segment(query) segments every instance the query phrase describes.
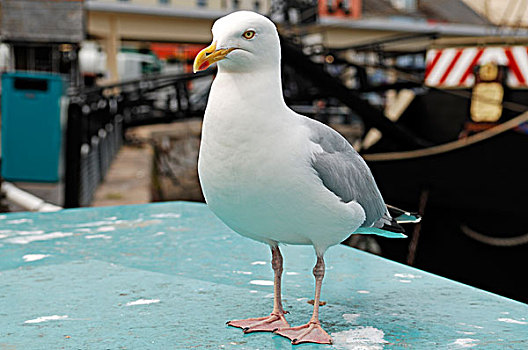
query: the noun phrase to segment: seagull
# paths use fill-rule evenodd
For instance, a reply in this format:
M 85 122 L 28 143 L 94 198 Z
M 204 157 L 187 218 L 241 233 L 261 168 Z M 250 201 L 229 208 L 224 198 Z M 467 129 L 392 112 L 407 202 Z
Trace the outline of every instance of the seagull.
M 341 135 L 328 126 L 294 112 L 284 102 L 281 83 L 281 53 L 279 37 L 274 23 L 262 15 L 248 11 L 237 11 L 217 20 L 212 27 L 213 42 L 196 55 L 193 67 L 194 72 L 206 69 L 217 62 L 218 72 L 212 85 L 204 117 L 198 167 L 200 183 L 208 206 L 226 225 L 241 235 L 269 245 L 272 257 L 271 262 L 274 273 L 274 293 L 273 310 L 269 316 L 229 321 L 228 325 L 244 329 L 244 333 L 269 331 L 288 338 L 295 344 L 309 342 L 331 345 L 332 339 L 321 326 L 319 319 L 321 287 L 325 271 L 324 255 L 328 248 L 341 242 L 354 233 L 374 234 L 394 238 L 406 237 L 396 218 L 412 222 L 416 217 L 405 211 L 386 206 L 369 168 L 363 159 Z M 312 318 L 305 325 L 291 327 L 287 322 L 281 298 L 281 279 L 284 263 L 278 244 L 310 245 L 315 248 L 316 262 L 313 272 L 315 279 L 315 293 Z

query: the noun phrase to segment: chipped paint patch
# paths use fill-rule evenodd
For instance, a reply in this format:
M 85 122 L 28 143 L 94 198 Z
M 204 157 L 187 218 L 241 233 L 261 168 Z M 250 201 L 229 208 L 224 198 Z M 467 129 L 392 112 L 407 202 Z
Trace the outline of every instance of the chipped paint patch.
M 480 340 L 469 338 L 459 338 L 461 339 L 456 339 L 453 343 L 449 344 L 453 346 L 456 348 L 469 348 L 477 346 L 477 344 L 479 341 Z
M 159 218 L 180 218 L 181 216 L 181 214 L 171 213 L 161 213 L 159 214 L 154 214 L 150 215 L 150 217 Z
M 344 317 L 345 321 L 352 323 L 352 322 L 356 322 L 357 318 L 361 317 L 360 316 L 360 314 L 343 314 L 343 319 Z
M 53 315 L 49 316 L 45 316 L 39 317 L 35 319 L 28 320 L 23 323 L 28 324 L 38 323 L 56 320 L 61 320 L 66 319 L 69 317 L 66 315 L 61 315 L 63 316 L 57 315 Z
M 25 255 L 21 258 L 26 262 L 31 262 L 40 260 L 45 258 L 49 256 L 49 254 L 28 254 L 26 255 Z
M 93 222 L 90 222 L 73 225 L 76 227 L 95 227 L 109 225 L 115 224 L 123 222 L 123 221 L 97 221 Z
M 14 220 L 10 220 L 5 223 L 10 224 L 16 224 L 27 223 L 31 223 L 34 221 L 31 219 L 16 219 Z
M 502 322 L 514 324 L 527 325 L 528 323 L 528 322 L 524 321 L 521 321 L 509 318 L 498 318 L 497 321 Z
M 158 236 L 165 235 L 165 232 L 163 232 L 159 231 L 161 232 L 157 232 L 153 235 L 155 236 Z
M 51 232 L 53 233 L 38 235 L 34 235 L 18 237 L 15 237 L 7 239 L 4 241 L 6 242 L 14 244 L 27 244 L 34 241 L 41 241 L 54 239 L 72 236 L 74 234 L 70 232 Z
M 357 293 L 362 294 L 369 294 L 370 292 L 371 291 L 363 290 L 358 290 Z
M 477 334 L 475 332 L 461 331 L 457 331 L 457 333 L 467 335 L 473 335 Z
M 274 282 L 269 280 L 253 280 L 249 282 L 249 283 L 253 285 L 270 286 L 274 285 Z
M 233 273 L 237 274 L 248 275 L 252 275 L 252 272 L 246 271 L 233 271 Z
M 412 274 L 408 273 L 397 273 L 393 275 L 398 278 L 409 279 L 421 278 L 422 276 Z
M 294 271 L 290 272 L 286 272 L 286 275 L 299 275 L 299 273 L 297 272 L 292 272 Z
M 107 232 L 114 231 L 117 229 L 113 226 L 104 226 L 99 228 L 95 231 L 98 232 Z
M 145 305 L 156 303 L 158 303 L 161 301 L 158 299 L 138 299 L 138 300 L 130 302 L 127 303 L 126 306 Z
M 8 237 L 8 235 L 6 234 L 0 234 L 0 239 L 2 239 Z
M 28 231 L 18 230 L 12 231 L 8 230 L 10 231 L 6 233 L 11 233 L 17 235 L 35 235 L 42 234 L 46 231 L 40 230 L 32 230 Z
M 252 265 L 266 265 L 266 262 L 264 261 L 255 261 L 250 264 Z
M 333 339 L 335 348 L 345 350 L 351 349 L 372 350 L 382 350 L 385 344 L 390 343 L 384 339 L 384 333 L 382 330 L 369 326 L 367 327 L 360 327 L 340 332 L 331 333 Z
M 93 235 L 87 235 L 86 234 L 85 239 L 111 239 L 112 237 L 108 235 L 102 234 L 97 234 Z

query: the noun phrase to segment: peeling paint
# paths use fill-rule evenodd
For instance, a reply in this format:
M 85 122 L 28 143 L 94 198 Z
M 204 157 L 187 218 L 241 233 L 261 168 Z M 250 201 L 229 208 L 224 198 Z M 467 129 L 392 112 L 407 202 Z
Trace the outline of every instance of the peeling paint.
M 382 350 L 385 344 L 390 343 L 384 339 L 384 333 L 382 330 L 369 326 L 367 327 L 360 327 L 340 332 L 336 332 L 331 334 L 336 349 L 349 350 L 355 349 L 368 350 Z
M 63 316 L 57 315 L 54 315 L 50 316 L 45 316 L 39 317 L 35 319 L 28 320 L 23 323 L 28 324 L 38 323 L 56 320 L 63 320 L 68 318 L 68 316 L 66 315 L 61 315 Z
M 53 232 L 48 234 L 34 235 L 10 238 L 5 240 L 5 242 L 15 244 L 27 244 L 34 241 L 42 241 L 60 238 L 71 236 L 74 234 L 70 232 Z
M 274 284 L 274 282 L 269 280 L 253 280 L 249 282 L 250 284 L 254 285 L 269 286 L 273 286 Z
M 102 234 L 97 234 L 93 235 L 87 235 L 86 234 L 85 239 L 111 239 L 112 237 L 108 235 Z
M 459 338 L 461 339 L 456 339 L 451 345 L 456 348 L 471 348 L 477 346 L 477 344 L 479 341 L 480 340 L 469 338 Z
M 146 305 L 155 303 L 159 303 L 161 301 L 158 299 L 138 299 L 138 300 L 130 302 L 129 302 L 125 305 L 127 306 Z
M 528 323 L 528 322 L 524 321 L 519 321 L 514 319 L 508 318 L 498 318 L 497 321 L 502 322 L 504 322 L 514 324 L 527 325 Z
M 49 257 L 49 254 L 28 254 L 26 255 L 25 255 L 21 258 L 26 262 L 31 262 L 36 261 Z

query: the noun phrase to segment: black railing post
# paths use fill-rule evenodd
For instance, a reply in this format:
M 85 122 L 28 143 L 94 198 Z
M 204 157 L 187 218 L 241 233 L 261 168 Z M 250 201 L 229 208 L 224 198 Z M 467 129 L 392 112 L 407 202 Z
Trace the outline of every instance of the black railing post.
M 82 108 L 78 101 L 70 102 L 68 110 L 66 136 L 65 149 L 66 147 L 65 162 L 65 192 L 64 207 L 69 208 L 80 207 L 80 187 L 81 156 L 80 152 L 82 143 L 81 137 L 82 133 Z

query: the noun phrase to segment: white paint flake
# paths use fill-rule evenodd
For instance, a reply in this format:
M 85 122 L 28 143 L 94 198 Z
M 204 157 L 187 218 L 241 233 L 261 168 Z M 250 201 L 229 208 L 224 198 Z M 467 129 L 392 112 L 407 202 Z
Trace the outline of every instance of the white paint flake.
M 7 239 L 4 241 L 6 242 L 14 244 L 27 244 L 34 241 L 39 241 L 48 240 L 66 237 L 71 236 L 74 234 L 70 232 L 53 232 L 48 234 L 34 235 L 15 237 Z
M 249 282 L 249 283 L 253 285 L 270 286 L 274 285 L 274 282 L 269 280 L 253 280 Z
M 286 275 L 299 275 L 299 273 L 297 272 L 290 271 L 292 272 L 286 272 Z
M 161 232 L 157 232 L 153 235 L 156 236 L 160 236 L 165 235 L 165 232 L 163 232 L 159 231 Z
M 343 317 L 347 322 L 351 323 L 356 322 L 357 318 L 360 317 L 360 314 L 343 314 Z
M 357 293 L 362 294 L 369 294 L 370 292 L 371 291 L 363 290 L 358 290 Z
M 335 348 L 345 350 L 359 349 L 364 350 L 382 350 L 384 346 L 388 341 L 384 340 L 384 333 L 382 330 L 370 326 L 366 327 L 360 327 L 340 332 L 336 332 L 331 334 L 334 341 Z
M 258 291 L 256 290 L 250 290 L 249 293 L 255 294 L 253 293 L 258 293 Z
M 473 335 L 477 334 L 475 332 L 463 331 L 457 331 L 457 333 L 467 335 Z
M 161 213 L 159 214 L 154 214 L 150 215 L 151 217 L 158 218 L 180 218 L 181 216 L 181 214 L 171 213 Z
M 114 231 L 117 229 L 113 226 L 104 226 L 102 227 L 101 227 L 97 229 L 96 228 L 96 232 L 107 232 Z
M 2 239 L 8 237 L 8 235 L 6 234 L 0 234 L 0 239 Z
M 16 219 L 14 220 L 10 220 L 5 223 L 10 224 L 16 224 L 27 223 L 31 223 L 34 221 L 31 219 Z
M 477 342 L 480 340 L 469 338 L 459 338 L 461 339 L 456 339 L 453 343 L 449 344 L 456 348 L 469 348 L 477 346 Z
M 158 303 L 161 301 L 158 299 L 138 299 L 138 300 L 130 302 L 127 303 L 126 306 L 145 305 L 156 303 Z
M 40 260 L 45 258 L 49 256 L 49 254 L 28 254 L 26 255 L 25 255 L 21 258 L 26 262 L 31 262 Z
M 45 316 L 39 317 L 35 319 L 28 320 L 23 323 L 28 324 L 38 323 L 56 320 L 61 320 L 66 319 L 69 317 L 66 315 L 61 315 L 63 316 L 57 315 L 54 315 L 50 316 Z
M 410 274 L 411 273 L 397 273 L 393 275 L 398 278 L 409 279 L 421 278 L 422 276 Z
M 42 234 L 46 231 L 40 230 L 33 230 L 29 231 L 15 230 L 16 231 L 11 231 L 13 234 L 18 235 L 35 235 Z
M 97 234 L 93 235 L 87 235 L 86 234 L 85 239 L 111 239 L 112 237 L 108 235 L 102 234 Z
M 514 324 L 527 325 L 528 323 L 528 322 L 524 321 L 521 321 L 509 318 L 498 318 L 497 321 L 508 323 Z
M 252 265 L 266 265 L 266 262 L 264 261 L 255 261 L 250 264 Z
M 402 283 L 411 283 L 411 280 L 400 279 L 399 282 Z
M 83 223 L 75 225 L 73 226 L 78 227 L 91 227 L 106 226 L 125 222 L 121 220 L 122 221 L 99 221 Z
M 252 272 L 246 271 L 233 271 L 233 273 L 237 274 L 248 275 L 252 275 Z

